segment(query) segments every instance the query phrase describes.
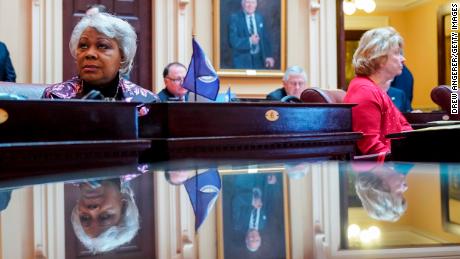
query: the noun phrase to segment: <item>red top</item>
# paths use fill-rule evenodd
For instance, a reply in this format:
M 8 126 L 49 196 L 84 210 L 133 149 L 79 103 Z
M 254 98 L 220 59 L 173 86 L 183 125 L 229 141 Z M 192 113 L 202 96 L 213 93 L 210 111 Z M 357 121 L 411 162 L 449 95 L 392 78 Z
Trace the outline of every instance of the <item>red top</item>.
M 363 138 L 357 142 L 358 147 L 362 154 L 376 154 L 382 152 L 387 152 L 391 151 L 390 143 L 390 139 L 386 139 L 385 135 L 393 133 L 397 133 L 413 129 L 398 109 L 394 105 L 389 96 L 369 78 L 358 76 L 351 81 L 346 95 L 344 99 L 344 103 L 354 103 L 358 105 L 352 108 L 352 126 L 354 131 L 363 132 Z

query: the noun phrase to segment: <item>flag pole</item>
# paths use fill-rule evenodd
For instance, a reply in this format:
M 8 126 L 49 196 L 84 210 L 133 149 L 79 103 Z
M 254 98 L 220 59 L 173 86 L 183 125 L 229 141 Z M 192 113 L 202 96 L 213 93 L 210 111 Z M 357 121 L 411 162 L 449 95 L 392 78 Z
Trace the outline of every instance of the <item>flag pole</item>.
M 195 41 L 196 31 L 196 4 L 197 0 L 195 0 L 193 1 L 192 12 L 193 17 L 192 28 L 192 60 L 194 60 L 194 101 L 197 102 L 197 93 L 196 78 L 197 80 L 196 73 L 197 73 L 196 68 L 196 62 L 194 59 L 195 52 L 195 48 L 193 42 Z

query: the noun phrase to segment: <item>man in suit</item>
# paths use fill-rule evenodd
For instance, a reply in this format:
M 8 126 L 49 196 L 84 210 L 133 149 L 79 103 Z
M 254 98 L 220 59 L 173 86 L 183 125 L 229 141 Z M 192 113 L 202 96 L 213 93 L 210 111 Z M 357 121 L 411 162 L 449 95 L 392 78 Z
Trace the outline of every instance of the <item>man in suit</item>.
M 263 16 L 256 12 L 257 4 L 257 0 L 242 0 L 241 2 L 242 10 L 232 14 L 229 21 L 228 27 L 229 37 L 229 41 L 232 52 L 233 69 L 274 69 L 275 61 L 272 55 L 271 43 L 268 39 L 265 29 Z
M 305 72 L 302 67 L 297 66 L 293 66 L 288 68 L 285 72 L 283 79 L 283 87 L 275 90 L 269 93 L 266 97 L 266 99 L 271 100 L 280 100 L 287 96 L 293 96 L 299 99 L 301 94 L 307 87 L 306 83 L 307 77 Z
M 404 65 L 403 64 L 403 69 L 401 74 L 395 77 L 391 83 L 391 88 L 394 88 L 402 90 L 406 99 L 404 102 L 407 107 L 404 107 L 404 110 L 400 109 L 402 111 L 400 112 L 412 111 L 412 107 L 411 104 L 413 97 L 413 89 L 414 79 L 412 74 L 408 68 Z M 396 105 L 399 109 L 401 107 L 397 105 Z M 390 93 L 388 94 L 393 97 Z
M 404 91 L 400 89 L 394 87 L 390 87 L 387 91 L 387 93 L 390 97 L 395 106 L 402 112 L 409 112 L 412 110 L 409 99 L 406 96 Z
M 275 175 L 255 174 L 251 175 L 236 175 L 234 184 L 235 192 L 232 198 L 232 222 L 233 230 L 237 232 L 245 235 L 245 241 L 246 247 L 250 252 L 255 252 L 260 248 L 262 241 L 262 237 L 261 233 L 266 227 L 268 219 L 268 215 L 272 213 L 274 197 L 276 190 L 279 192 L 280 183 Z
M 3 42 L 0 42 L 0 81 L 15 82 L 16 80 L 16 74 L 10 58 L 8 50 L 6 46 Z
M 187 72 L 187 68 L 182 64 L 178 62 L 174 62 L 169 64 L 164 68 L 163 75 L 165 86 L 163 90 L 158 93 L 158 95 L 162 102 L 169 101 L 186 101 L 187 99 L 188 90 L 182 87 L 183 81 L 185 77 Z

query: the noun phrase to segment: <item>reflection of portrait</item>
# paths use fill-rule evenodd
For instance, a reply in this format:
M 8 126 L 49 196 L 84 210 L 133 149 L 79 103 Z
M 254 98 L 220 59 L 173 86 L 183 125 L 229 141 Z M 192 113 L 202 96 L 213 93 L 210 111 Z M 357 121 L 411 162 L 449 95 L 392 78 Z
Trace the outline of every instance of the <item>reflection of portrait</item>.
M 280 13 L 281 12 L 280 1 L 266 1 L 259 5 L 258 0 L 221 0 L 220 18 L 221 22 L 221 33 L 220 38 L 221 44 L 220 48 L 221 58 L 220 68 L 245 69 L 280 69 L 280 28 L 281 24 Z
M 406 177 L 405 175 L 412 166 L 413 165 L 407 164 L 395 165 L 380 165 L 369 170 L 358 170 L 358 172 L 355 183 L 355 187 L 358 197 L 359 197 L 364 208 L 370 217 L 379 220 L 395 222 L 405 213 L 407 206 L 403 193 L 407 190 Z
M 248 258 L 252 257 L 263 258 L 281 258 L 285 257 L 284 214 L 283 205 L 282 173 L 274 174 L 258 174 L 224 175 L 223 186 L 224 194 L 223 198 L 224 232 L 224 254 L 226 258 Z
M 77 237 L 87 249 L 94 253 L 110 251 L 132 240 L 137 233 L 139 228 L 139 212 L 134 200 L 133 192 L 127 182 L 123 182 L 119 179 L 109 179 L 111 180 L 93 181 L 89 181 L 79 184 L 80 192 L 80 197 L 76 205 L 72 211 L 71 220 L 74 231 Z

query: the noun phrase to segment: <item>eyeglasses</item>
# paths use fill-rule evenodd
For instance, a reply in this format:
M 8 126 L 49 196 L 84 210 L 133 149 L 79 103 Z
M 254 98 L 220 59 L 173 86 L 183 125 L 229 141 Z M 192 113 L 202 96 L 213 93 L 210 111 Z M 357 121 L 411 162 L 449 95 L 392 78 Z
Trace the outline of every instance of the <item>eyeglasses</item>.
M 168 79 L 174 82 L 175 83 L 182 84 L 183 82 L 183 78 L 176 78 L 176 79 L 169 77 L 165 77 Z
M 289 81 L 288 79 L 287 84 L 288 84 L 292 86 L 297 86 L 297 85 L 301 87 L 305 85 L 305 81 Z

